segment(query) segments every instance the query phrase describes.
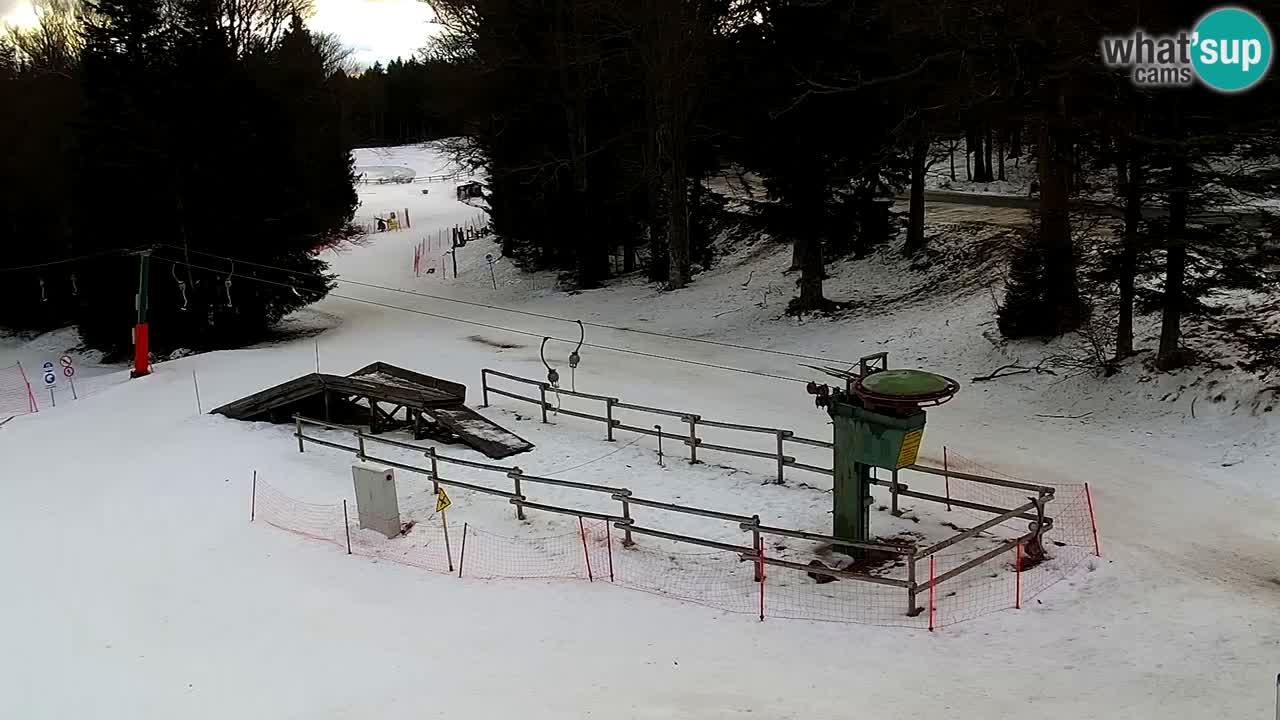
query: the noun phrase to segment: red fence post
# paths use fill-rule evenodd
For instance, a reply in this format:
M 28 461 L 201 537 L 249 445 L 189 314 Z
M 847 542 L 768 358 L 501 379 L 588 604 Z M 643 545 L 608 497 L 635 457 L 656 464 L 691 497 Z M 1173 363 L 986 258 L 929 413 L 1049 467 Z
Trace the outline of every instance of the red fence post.
M 1020 609 L 1021 605 L 1021 575 L 1022 553 L 1022 544 L 1020 541 L 1016 546 L 1016 551 L 1015 570 L 1016 574 L 1015 597 L 1015 609 Z
M 934 584 L 935 572 L 935 561 L 934 556 L 930 555 L 930 575 L 929 598 L 929 621 L 928 628 L 931 633 L 935 628 L 935 588 Z
M 584 553 L 584 557 L 587 569 L 589 581 L 593 581 L 593 577 L 587 545 L 585 531 L 585 527 L 583 522 L 583 518 L 579 515 L 580 535 L 582 541 Z
M 23 381 L 28 393 L 30 412 L 34 413 L 39 411 L 38 406 L 28 379 L 19 361 L 17 366 L 22 377 Z
M 1087 482 L 1084 484 L 1091 523 L 1092 532 L 1095 548 L 1095 555 L 1100 558 L 1100 548 L 1098 538 L 1097 526 L 1096 521 L 1089 484 Z

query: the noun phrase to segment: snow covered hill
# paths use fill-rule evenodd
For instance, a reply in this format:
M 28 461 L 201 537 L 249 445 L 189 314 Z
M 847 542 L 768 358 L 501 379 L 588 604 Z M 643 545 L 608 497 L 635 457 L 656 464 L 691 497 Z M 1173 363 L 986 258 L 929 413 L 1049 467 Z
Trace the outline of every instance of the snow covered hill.
M 478 211 L 456 201 L 451 182 L 361 186 L 362 212 L 409 209 L 413 229 L 373 235 L 371 244 L 330 255 L 343 282 L 334 296 L 289 321 L 326 330 L 315 338 L 161 362 L 151 377 L 127 382 L 124 369 L 103 376 L 103 391 L 0 427 L 0 467 L 9 516 L 0 561 L 4 570 L 0 718 L 519 717 L 701 718 L 1004 717 L 1033 713 L 1043 718 L 1193 717 L 1209 707 L 1224 717 L 1268 717 L 1280 650 L 1280 582 L 1276 424 L 1268 414 L 1228 413 L 1190 374 L 1096 379 L 1027 374 L 983 384 L 966 381 L 1015 360 L 1033 360 L 1044 347 L 992 343 L 991 273 L 961 274 L 945 262 L 917 270 L 891 252 L 833 267 L 829 294 L 856 303 L 860 311 L 840 319 L 787 319 L 789 249 L 764 243 L 739 249 L 685 290 L 663 293 L 637 279 L 569 296 L 555 289 L 552 273 L 520 273 L 485 239 L 458 250 L 459 276 L 413 273 L 414 248 L 427 240 L 429 266 L 439 267 L 438 229 L 468 222 Z M 497 308 L 845 360 L 886 349 L 892 365 L 928 368 L 962 380 L 958 399 L 931 412 L 923 453 L 936 457 L 944 444 L 1005 473 L 1040 482 L 1091 482 L 1097 500 L 1104 555 L 1019 611 L 1007 610 L 933 633 L 905 629 L 753 618 L 587 582 L 461 580 L 400 565 L 349 557 L 332 547 L 249 522 L 251 475 L 304 502 L 327 503 L 350 494 L 350 456 L 333 450 L 298 453 L 289 427 L 246 424 L 198 413 L 193 373 L 204 410 L 317 369 L 344 374 L 378 360 L 466 383 L 475 406 L 482 366 L 535 378 L 546 374 L 538 352 L 542 335 L 577 339 L 576 324 Z M 800 379 L 813 375 L 794 358 L 591 326 L 586 342 L 645 355 L 586 347 L 572 381 L 580 391 L 613 394 L 657 406 L 692 408 L 717 419 L 784 426 L 817 438 L 831 431 L 800 383 L 714 369 L 717 365 Z M 648 439 L 621 449 L 603 442 L 598 428 L 565 417 L 544 428 L 517 403 L 498 400 L 486 414 L 539 444 L 520 466 L 589 482 L 619 482 L 662 499 L 767 510 L 793 524 L 824 530 L 825 488 L 759 486 L 749 462 L 658 468 Z M 557 531 L 559 520 L 535 513 L 523 529 L 500 499 L 459 495 L 449 518 L 512 534 Z M 409 167 L 420 177 L 444 175 L 448 162 L 429 148 L 392 148 L 358 153 L 357 164 Z M 942 254 L 976 252 L 996 262 L 999 236 L 940 226 Z M 75 344 L 67 337 L 0 345 L 0 357 L 33 362 Z M 425 509 L 430 485 L 401 475 L 402 508 Z M 567 345 L 550 343 L 553 360 L 568 381 Z

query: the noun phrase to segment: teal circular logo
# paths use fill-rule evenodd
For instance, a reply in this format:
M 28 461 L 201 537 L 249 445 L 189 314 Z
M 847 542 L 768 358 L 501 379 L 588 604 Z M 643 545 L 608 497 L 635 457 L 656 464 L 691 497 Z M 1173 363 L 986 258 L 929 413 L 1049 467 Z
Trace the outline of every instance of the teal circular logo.
M 1200 19 L 1193 31 L 1192 63 L 1201 81 L 1212 89 L 1223 92 L 1238 92 L 1249 88 L 1261 81 L 1268 71 L 1272 57 L 1272 41 L 1268 28 L 1257 15 L 1238 7 L 1221 7 L 1210 12 Z

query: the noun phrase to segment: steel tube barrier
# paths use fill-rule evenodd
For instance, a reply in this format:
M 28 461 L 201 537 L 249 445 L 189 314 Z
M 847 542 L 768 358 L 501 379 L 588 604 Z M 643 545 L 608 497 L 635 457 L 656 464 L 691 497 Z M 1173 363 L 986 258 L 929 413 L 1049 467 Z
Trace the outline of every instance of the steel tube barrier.
M 1020 518 L 1029 510 L 1034 510 L 1037 506 L 1037 502 L 1033 501 L 997 516 L 924 549 L 915 554 L 915 559 L 923 559 L 953 545 L 1009 520 Z
M 632 504 L 678 513 L 700 516 L 730 522 L 735 522 L 745 525 L 757 526 L 759 522 L 759 516 L 745 516 L 717 511 L 673 504 L 627 496 L 614 495 L 614 499 L 620 501 L 625 500 Z M 751 529 L 744 526 L 744 530 Z
M 612 523 L 618 528 L 631 522 L 619 516 L 595 512 L 562 507 L 532 502 L 519 498 L 513 498 L 508 501 L 514 505 L 526 507 L 532 509 L 582 518 L 592 519 Z
M 802 564 L 769 557 L 746 554 L 741 557 L 745 561 L 757 562 L 804 572 L 841 578 L 900 588 L 909 589 L 910 585 L 909 581 L 881 577 L 872 575 L 833 568 L 817 568 Z
M 657 438 L 660 434 L 653 429 L 624 423 L 614 417 L 615 408 L 675 418 L 689 425 L 689 434 L 680 441 L 690 450 L 690 462 L 697 463 L 699 449 L 773 460 L 777 462 L 776 482 L 785 480 L 785 468 L 791 467 L 829 476 L 833 474 L 831 470 L 798 462 L 797 458 L 786 454 L 786 442 L 822 448 L 832 448 L 831 443 L 805 438 L 796 438 L 791 430 L 704 419 L 695 413 L 623 402 L 615 397 L 556 388 L 560 395 L 601 402 L 605 405 L 603 416 L 577 410 L 558 408 L 557 413 L 606 424 L 607 440 L 613 440 L 613 430 L 621 430 Z M 553 388 L 545 382 L 485 368 L 481 372 L 483 406 L 488 407 L 490 393 L 541 406 L 544 415 L 552 407 L 546 400 L 546 393 Z M 699 426 L 777 437 L 776 449 L 769 451 L 710 443 L 697 435 Z M 492 376 L 538 388 L 540 398 L 533 398 L 491 386 L 488 379 Z M 665 437 L 672 437 L 671 433 L 660 433 Z
M 359 458 L 426 475 L 439 484 L 502 497 L 515 506 L 521 518 L 525 508 L 602 521 L 624 531 L 624 546 L 631 546 L 633 533 L 734 553 L 743 560 L 755 563 L 759 580 L 763 580 L 762 568 L 766 565 L 907 589 L 908 616 L 916 614 L 915 599 L 920 590 L 930 589 L 988 561 L 1053 527 L 1052 518 L 1038 516 L 1040 506 L 1054 498 L 1054 488 L 955 472 L 945 473 L 950 477 L 1019 490 L 1037 492 L 1038 497 L 1021 506 L 1011 509 L 910 491 L 905 483 L 897 483 L 897 494 L 995 514 L 993 518 L 924 549 L 879 543 L 851 541 L 828 535 L 762 525 L 758 515 L 749 516 L 634 497 L 629 489 L 524 474 L 522 469 L 442 456 L 433 448 L 366 434 L 361 430 L 295 415 L 296 433 L 301 450 L 306 441 L 356 454 Z M 907 580 L 824 567 L 820 570 L 795 562 L 764 556 L 761 534 L 769 534 L 881 552 L 906 558 Z M 928 557 L 1011 519 L 1043 520 L 1044 527 L 1007 542 L 921 584 L 916 579 L 916 561 Z M 634 525 L 630 510 L 631 505 L 737 523 L 740 529 L 753 535 L 752 548 Z M 608 494 L 623 507 L 619 516 L 529 501 L 520 489 L 522 481 Z M 502 474 L 514 482 L 514 493 L 442 477 L 436 467 L 437 461 Z M 422 453 L 432 461 L 432 470 L 366 454 L 365 440 Z M 659 414 L 678 417 L 690 424 L 693 433 L 695 424 L 776 435 L 779 447 L 795 439 L 788 431 L 735 424 L 702 421 L 697 416 L 662 410 Z M 359 442 L 358 448 L 306 435 L 303 429 L 307 424 L 354 434 Z M 606 402 L 611 415 L 612 407 L 652 411 L 656 409 L 625 404 L 604 396 L 589 396 Z M 693 448 L 716 449 L 723 447 L 703 442 L 695 434 L 684 442 Z M 909 469 L 941 476 L 945 471 L 914 464 Z M 587 416 L 621 429 L 633 429 L 613 419 Z M 792 458 L 782 455 L 780 465 L 798 466 Z M 892 487 L 892 481 L 873 479 L 874 484 Z M 800 438 L 801 444 L 821 445 L 816 441 Z M 641 427 L 634 429 L 645 434 L 658 435 Z M 543 388 L 546 384 L 517 379 Z M 756 455 L 739 447 L 729 450 Z M 501 377 L 514 378 L 494 371 L 485 371 Z M 775 457 L 767 453 L 758 453 L 763 457 Z
M 820 439 L 796 436 L 792 430 L 706 419 L 695 413 L 623 402 L 619 398 L 561 388 L 557 391 L 563 395 L 604 402 L 604 416 L 561 409 L 559 413 L 604 423 L 608 438 L 613 440 L 613 429 L 656 437 L 660 434 L 651 428 L 638 427 L 613 418 L 613 409 L 630 410 L 676 418 L 689 425 L 689 436 L 681 440 L 690 450 L 690 461 L 698 461 L 698 449 L 766 459 L 777 459 L 777 483 L 785 479 L 785 468 L 792 468 L 835 478 L 833 469 L 800 461 L 786 453 L 787 443 L 832 450 L 834 443 Z M 489 392 L 539 406 L 544 415 L 550 407 L 544 395 L 551 388 L 546 382 L 485 368 L 480 370 L 480 382 L 485 406 L 489 405 Z M 779 438 L 774 452 L 710 443 L 698 437 L 697 425 L 746 433 L 770 434 Z M 1053 487 L 953 471 L 916 464 L 904 469 L 944 478 L 951 478 L 1032 492 L 1053 494 Z M 536 387 L 543 396 L 540 400 L 489 386 L 489 375 Z M 1004 510 L 960 504 L 970 510 L 1005 512 Z M 896 494 L 932 501 L 937 496 L 911 495 L 901 492 Z M 893 487 L 891 482 L 876 482 L 884 487 Z M 905 488 L 905 484 L 900 482 L 896 487 Z
M 1032 532 L 1021 537 L 1010 540 L 983 554 L 971 559 L 947 572 L 938 575 L 917 589 L 925 589 L 931 587 L 936 587 L 946 581 L 951 579 L 1000 555 L 1014 548 L 1032 538 L 1036 534 Z
M 913 471 L 937 476 L 970 481 L 1043 494 L 1052 495 L 1056 492 L 1054 487 L 989 477 L 913 464 L 904 468 Z
M 870 550 L 906 557 L 916 554 L 916 548 L 878 543 L 848 540 L 828 535 L 764 526 L 757 523 L 742 523 L 742 530 L 748 530 L 755 529 L 762 533 L 828 543 L 838 545 Z

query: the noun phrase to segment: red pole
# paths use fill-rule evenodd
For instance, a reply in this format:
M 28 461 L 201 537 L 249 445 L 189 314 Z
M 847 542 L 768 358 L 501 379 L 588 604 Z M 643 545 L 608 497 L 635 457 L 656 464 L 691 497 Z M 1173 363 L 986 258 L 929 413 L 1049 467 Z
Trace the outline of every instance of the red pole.
M 1015 605 L 1015 609 L 1020 609 L 1021 591 L 1021 574 L 1022 552 L 1022 545 L 1020 541 L 1016 546 L 1016 562 L 1015 560 L 1016 574 Z
M 759 606 L 759 618 L 762 623 L 765 617 L 765 592 L 766 576 L 761 572 L 759 584 L 760 589 Z M 764 552 L 763 546 L 762 545 L 759 551 L 761 562 L 761 566 L 763 566 Z
M 1095 555 L 1100 558 L 1100 548 L 1098 538 L 1097 526 L 1096 521 L 1089 484 L 1086 481 L 1085 486 L 1086 497 L 1091 521 L 1092 531 L 1095 548 Z
M 614 572 L 612 555 L 610 523 L 606 520 L 605 524 L 606 528 L 606 542 L 608 557 L 610 582 L 614 582 Z
M 18 362 L 17 366 L 22 377 L 28 392 L 30 412 L 38 412 L 38 405 L 32 391 L 30 383 L 20 362 Z
M 584 557 L 586 564 L 589 580 L 593 582 L 593 577 L 587 545 L 585 533 L 585 528 L 582 516 L 579 517 L 580 531 L 580 536 L 582 541 L 584 552 Z
M 930 575 L 929 598 L 929 624 L 928 629 L 932 632 L 935 628 L 935 588 L 934 584 L 935 570 L 935 561 L 934 556 L 930 556 Z
M 948 501 L 946 506 L 948 511 L 951 511 L 949 485 L 948 451 L 945 445 L 943 449 L 944 471 L 944 476 L 945 490 L 947 501 Z
M 144 322 L 136 325 L 134 330 L 135 354 L 133 376 L 138 377 L 150 374 L 149 361 L 149 335 L 148 324 Z

